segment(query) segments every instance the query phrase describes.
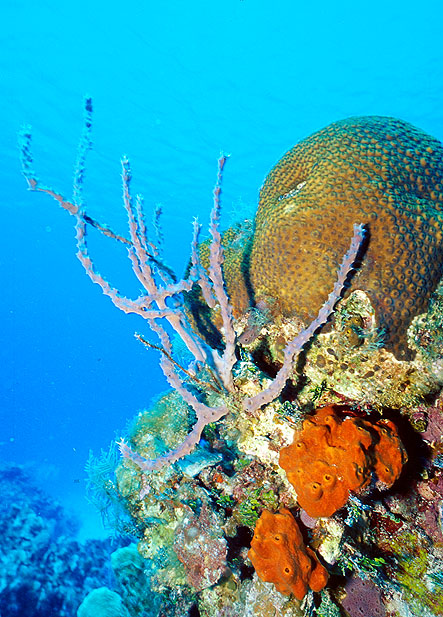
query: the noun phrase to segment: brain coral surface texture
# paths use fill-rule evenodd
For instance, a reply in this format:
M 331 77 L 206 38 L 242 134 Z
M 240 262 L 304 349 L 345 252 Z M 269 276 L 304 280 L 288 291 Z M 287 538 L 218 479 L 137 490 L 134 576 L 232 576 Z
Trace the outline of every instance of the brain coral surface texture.
M 257 522 L 248 555 L 260 579 L 266 582 L 271 582 L 275 584 L 277 591 L 285 595 L 293 594 L 300 601 L 305 595 L 309 588 L 315 591 L 319 591 L 326 585 L 328 578 L 327 571 L 319 562 L 313 551 L 304 545 L 302 535 L 294 518 L 288 509 L 284 508 L 275 514 L 265 510 Z
M 293 443 L 280 451 L 280 465 L 286 472 L 288 479 L 295 488 L 300 506 L 312 517 L 328 517 L 345 505 L 351 493 L 358 493 L 369 486 L 374 475 L 379 488 L 389 488 L 400 475 L 403 465 L 407 460 L 406 452 L 401 442 L 395 425 L 390 420 L 381 420 L 375 423 L 356 417 L 345 417 L 343 420 L 332 406 L 321 409 L 304 421 L 301 430 L 295 432 Z
M 365 223 L 369 231 L 368 247 L 358 274 L 353 278 L 352 287 L 367 291 L 375 308 L 380 326 L 386 329 L 386 346 L 400 358 L 406 354 L 406 329 L 412 317 L 426 310 L 428 300 L 443 273 L 443 148 L 440 142 L 408 123 L 389 117 L 368 116 L 351 118 L 334 123 L 308 137 L 286 153 L 269 173 L 262 188 L 254 226 L 251 252 L 249 260 L 249 283 L 256 303 L 261 300 L 273 305 L 276 311 L 288 317 L 295 315 L 306 321 L 312 320 L 332 289 L 338 267 L 349 246 L 354 223 Z

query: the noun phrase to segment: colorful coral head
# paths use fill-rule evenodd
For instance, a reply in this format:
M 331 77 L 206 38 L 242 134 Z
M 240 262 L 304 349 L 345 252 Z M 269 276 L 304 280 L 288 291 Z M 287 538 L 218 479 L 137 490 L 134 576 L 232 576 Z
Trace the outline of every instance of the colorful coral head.
M 398 435 L 395 425 L 391 421 L 382 420 L 374 424 L 357 417 L 341 418 L 333 407 L 325 407 L 304 421 L 301 430 L 295 432 L 293 443 L 280 451 L 280 465 L 286 472 L 288 479 L 295 488 L 300 506 L 312 517 L 329 517 L 345 505 L 351 493 L 360 493 L 369 486 L 373 477 L 377 479 L 380 488 L 389 488 L 400 475 L 403 465 L 407 460 L 407 455 Z
M 320 563 L 312 550 L 304 545 L 302 536 L 294 518 L 288 509 L 284 508 L 275 514 L 265 510 L 257 522 L 250 549 L 248 555 L 260 579 L 266 582 L 272 582 L 280 593 L 286 595 L 293 594 L 298 600 L 302 600 L 308 590 L 319 591 L 326 585 L 328 578 L 328 573 Z

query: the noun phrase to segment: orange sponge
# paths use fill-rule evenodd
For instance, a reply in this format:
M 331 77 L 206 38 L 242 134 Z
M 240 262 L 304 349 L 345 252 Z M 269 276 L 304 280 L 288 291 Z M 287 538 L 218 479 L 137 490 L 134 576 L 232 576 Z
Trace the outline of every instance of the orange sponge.
M 309 588 L 315 591 L 319 591 L 327 584 L 328 574 L 325 568 L 321 565 L 313 551 L 304 545 L 302 536 L 294 518 L 288 509 L 284 508 L 275 514 L 265 510 L 257 522 L 248 555 L 260 579 L 266 582 L 272 582 L 280 593 L 286 595 L 293 594 L 298 600 L 302 600 Z
M 374 471 L 379 483 L 383 487 L 389 488 L 399 476 L 403 465 L 407 459 L 403 446 L 399 438 L 395 425 L 391 421 L 385 420 L 376 424 L 373 428 L 377 431 L 379 438 L 374 449 Z
M 333 407 L 324 407 L 304 421 L 301 430 L 295 432 L 293 443 L 281 450 L 279 461 L 289 480 L 296 490 L 299 504 L 311 517 L 328 517 L 345 505 L 350 493 L 357 493 L 368 487 L 374 474 L 384 488 L 390 487 L 399 476 L 403 465 L 407 460 L 407 455 L 398 435 L 396 427 L 392 422 L 383 420 L 373 424 L 361 418 L 355 417 L 341 418 Z

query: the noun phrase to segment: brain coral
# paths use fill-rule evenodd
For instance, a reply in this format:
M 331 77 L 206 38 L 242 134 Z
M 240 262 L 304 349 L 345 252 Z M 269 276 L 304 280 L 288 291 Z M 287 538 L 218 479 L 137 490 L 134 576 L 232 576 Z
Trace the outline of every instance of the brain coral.
M 319 591 L 326 585 L 328 578 L 327 572 L 310 548 L 304 546 L 302 535 L 294 518 L 288 509 L 284 508 L 275 514 L 265 510 L 257 522 L 248 555 L 260 579 L 266 582 L 274 583 L 278 591 L 285 595 L 292 593 L 298 600 L 302 600 L 309 588 L 315 591 Z
M 387 420 L 381 420 L 374 424 L 357 417 L 341 418 L 334 407 L 324 407 L 304 421 L 301 430 L 295 432 L 293 443 L 280 451 L 280 465 L 286 472 L 288 479 L 295 488 L 300 506 L 312 517 L 328 517 L 345 505 L 350 493 L 357 493 L 368 487 L 374 474 L 381 489 L 390 487 L 400 475 L 403 464 L 407 461 L 407 456 L 394 424 Z
M 255 301 L 270 300 L 278 311 L 286 316 L 296 315 L 306 321 L 312 320 L 327 297 L 335 281 L 335 274 L 348 245 L 354 223 L 366 223 L 370 234 L 368 248 L 359 273 L 353 280 L 352 287 L 367 291 L 376 310 L 379 322 L 387 331 L 387 347 L 400 358 L 406 354 L 405 332 L 412 317 L 425 310 L 430 295 L 443 273 L 443 148 L 440 142 L 408 123 L 389 117 L 368 116 L 351 118 L 334 123 L 308 137 L 286 153 L 269 173 L 262 188 L 254 226 L 252 248 L 249 259 L 249 281 Z M 231 287 L 239 286 L 239 276 Z

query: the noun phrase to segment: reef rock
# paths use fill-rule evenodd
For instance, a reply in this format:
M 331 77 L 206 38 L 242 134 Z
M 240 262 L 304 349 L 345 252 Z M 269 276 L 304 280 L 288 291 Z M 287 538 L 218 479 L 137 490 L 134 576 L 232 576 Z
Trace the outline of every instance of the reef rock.
M 188 582 L 195 590 L 200 591 L 218 582 L 226 567 L 227 544 L 222 531 L 218 524 L 216 516 L 204 503 L 198 517 L 191 512 L 182 522 L 177 529 L 174 545 L 174 549 L 179 559 L 184 565 Z

